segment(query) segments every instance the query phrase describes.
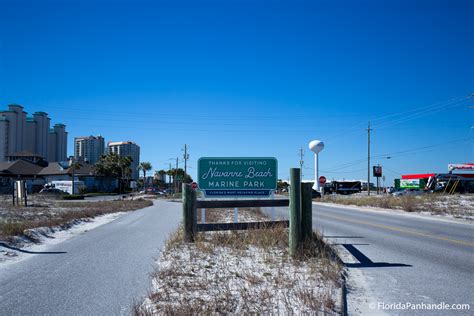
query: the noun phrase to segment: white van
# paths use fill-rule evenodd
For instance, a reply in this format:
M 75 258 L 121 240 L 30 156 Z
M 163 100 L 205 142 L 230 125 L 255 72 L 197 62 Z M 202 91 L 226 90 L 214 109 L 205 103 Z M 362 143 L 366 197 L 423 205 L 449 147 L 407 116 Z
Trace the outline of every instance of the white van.
M 72 194 L 73 194 L 72 189 L 72 181 L 67 180 L 63 180 L 61 181 L 53 181 L 46 186 L 48 186 L 53 187 L 67 193 Z M 80 181 L 76 180 L 75 182 L 74 180 L 74 194 L 79 194 L 81 189 L 85 188 L 84 181 Z

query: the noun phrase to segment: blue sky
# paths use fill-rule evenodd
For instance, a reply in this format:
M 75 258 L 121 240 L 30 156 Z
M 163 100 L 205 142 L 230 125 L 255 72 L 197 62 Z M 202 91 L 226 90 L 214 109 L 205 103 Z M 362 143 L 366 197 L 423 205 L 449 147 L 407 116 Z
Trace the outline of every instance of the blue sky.
M 183 144 L 189 145 L 191 175 L 195 176 L 197 159 L 203 156 L 273 156 L 279 160 L 279 178 L 288 178 L 288 168 L 299 166 L 299 148 L 305 148 L 305 178 L 312 178 L 313 158 L 307 147 L 310 140 L 321 139 L 327 146 L 320 156 L 320 173 L 329 178 L 366 178 L 367 120 L 373 121 L 372 144 L 373 164 L 382 163 L 388 181 L 402 173 L 447 172 L 447 163 L 473 162 L 474 112 L 472 99 L 467 98 L 474 92 L 474 24 L 472 17 L 474 2 L 470 1 L 100 1 L 22 1 L 0 0 L 0 107 L 15 103 L 23 105 L 28 113 L 41 110 L 50 114 L 52 121 L 66 124 L 69 135 L 69 154 L 73 154 L 73 137 L 100 133 L 109 141 L 133 140 L 142 147 L 142 161 L 150 161 L 156 170 L 165 169 L 170 158 L 181 157 Z

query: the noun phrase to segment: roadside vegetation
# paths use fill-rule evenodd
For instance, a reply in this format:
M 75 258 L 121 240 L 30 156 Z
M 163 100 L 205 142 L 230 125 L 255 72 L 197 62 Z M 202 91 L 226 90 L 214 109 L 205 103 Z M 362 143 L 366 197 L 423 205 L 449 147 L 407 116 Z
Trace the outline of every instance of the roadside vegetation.
M 427 212 L 434 215 L 450 215 L 461 218 L 474 219 L 474 195 L 453 195 L 431 194 L 422 194 L 424 195 L 412 196 L 372 195 L 371 196 L 361 195 L 327 195 L 323 196 L 320 202 L 359 206 L 365 206 L 379 208 L 402 210 L 408 212 Z
M 143 303 L 134 305 L 134 315 L 175 314 L 296 314 L 307 313 L 312 314 L 323 313 L 330 315 L 340 313 L 338 309 L 343 268 L 331 247 L 324 243 L 321 237 L 316 234 L 305 242 L 297 258 L 290 257 L 288 251 L 288 229 L 282 226 L 271 229 L 198 233 L 195 243 L 184 243 L 182 228 L 171 235 L 158 260 L 158 266 L 153 275 L 153 287 L 149 296 Z M 234 212 L 230 210 L 206 210 L 206 222 L 230 222 Z M 270 220 L 259 209 L 239 209 L 239 221 Z
M 37 196 L 29 201 L 28 207 L 15 206 L 11 205 L 11 200 L 4 200 L 0 202 L 0 241 L 13 242 L 14 237 L 25 237 L 30 239 L 34 239 L 30 233 L 30 230 L 41 227 L 45 227 L 49 228 L 56 227 L 67 228 L 81 221 L 86 221 L 98 216 L 111 213 L 131 211 L 152 205 L 152 201 L 143 199 L 111 201 L 89 202 L 69 202 L 41 197 Z

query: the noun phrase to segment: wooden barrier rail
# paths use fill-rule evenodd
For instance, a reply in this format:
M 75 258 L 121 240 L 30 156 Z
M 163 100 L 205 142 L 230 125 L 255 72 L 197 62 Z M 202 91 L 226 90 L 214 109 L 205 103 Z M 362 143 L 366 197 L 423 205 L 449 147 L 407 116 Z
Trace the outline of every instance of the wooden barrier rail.
M 285 207 L 289 206 L 289 199 L 261 200 L 256 199 L 254 200 L 196 200 L 196 208 L 231 208 L 235 207 L 239 208 L 258 207 Z
M 289 228 L 289 220 L 283 221 L 275 221 L 253 222 L 249 222 L 227 223 L 215 223 L 197 224 L 197 230 L 202 232 L 207 231 L 213 231 L 236 230 L 260 229 L 266 229 L 278 226 L 282 226 L 285 228 Z
M 232 230 L 265 229 L 282 225 L 286 228 L 289 228 L 289 251 L 292 256 L 295 256 L 299 247 L 303 240 L 311 236 L 312 232 L 312 211 L 311 184 L 307 183 L 300 183 L 300 169 L 296 168 L 290 168 L 290 180 L 292 184 L 290 188 L 290 199 L 277 199 L 273 200 L 265 199 L 243 200 L 196 200 L 196 193 L 189 184 L 183 184 L 183 201 L 184 239 L 188 242 L 193 242 L 197 232 Z M 289 221 L 238 222 L 234 223 L 207 223 L 197 224 L 197 209 L 222 208 L 250 208 L 252 207 L 289 207 Z

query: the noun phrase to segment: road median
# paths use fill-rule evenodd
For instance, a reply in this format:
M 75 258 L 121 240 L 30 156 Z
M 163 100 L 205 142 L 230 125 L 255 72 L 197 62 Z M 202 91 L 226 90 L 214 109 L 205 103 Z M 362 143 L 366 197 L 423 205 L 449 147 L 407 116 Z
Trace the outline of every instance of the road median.
M 288 229 L 283 226 L 277 226 L 270 229 L 198 233 L 194 243 L 186 243 L 181 228 L 171 235 L 157 262 L 159 266 L 153 275 L 153 287 L 149 296 L 145 301 L 135 306 L 135 314 L 140 315 L 160 314 L 255 313 L 273 314 L 284 313 L 315 313 L 323 311 L 327 314 L 339 314 L 343 280 L 342 276 L 343 268 L 333 251 L 316 233 L 303 244 L 298 256 L 292 258 L 288 251 Z M 214 209 L 206 211 L 206 222 L 230 222 L 233 217 L 233 210 Z M 269 219 L 257 208 L 239 210 L 239 221 L 260 221 Z

